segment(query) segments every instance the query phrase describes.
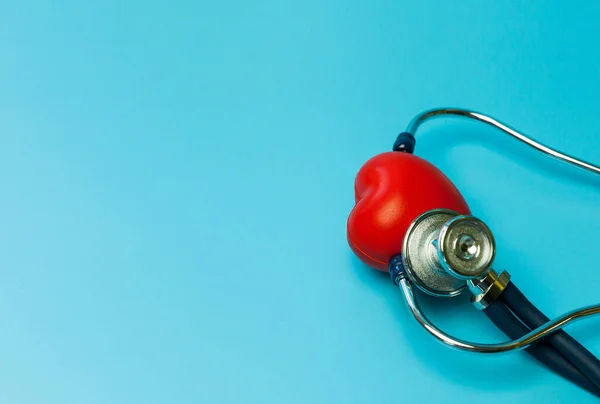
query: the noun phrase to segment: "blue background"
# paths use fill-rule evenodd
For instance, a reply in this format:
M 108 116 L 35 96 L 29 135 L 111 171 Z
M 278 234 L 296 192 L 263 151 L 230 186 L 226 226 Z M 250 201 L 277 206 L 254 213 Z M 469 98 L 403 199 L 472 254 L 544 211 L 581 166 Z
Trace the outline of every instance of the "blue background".
M 25 0 L 0 4 L 0 402 L 7 403 L 406 403 L 483 401 L 487 403 L 592 402 L 591 396 L 541 368 L 524 354 L 484 357 L 446 349 L 430 338 L 410 317 L 399 294 L 386 277 L 363 266 L 350 252 L 345 237 L 346 218 L 353 205 L 353 176 L 369 157 L 390 149 L 395 136 L 420 110 L 440 106 L 460 106 L 488 112 L 544 142 L 591 161 L 600 162 L 598 2 L 459 1 L 221 1 L 111 0 L 99 2 Z M 519 287 L 550 316 L 597 301 L 600 180 L 551 160 L 480 124 L 450 119 L 429 124 L 420 135 L 417 153 L 442 168 L 463 192 L 475 213 L 489 223 L 498 240 L 497 269 L 509 269 Z M 464 303 L 425 299 L 425 308 L 443 328 L 464 338 L 493 342 L 505 339 L 480 313 Z M 573 335 L 599 354 L 598 322 L 594 320 L 569 327 Z

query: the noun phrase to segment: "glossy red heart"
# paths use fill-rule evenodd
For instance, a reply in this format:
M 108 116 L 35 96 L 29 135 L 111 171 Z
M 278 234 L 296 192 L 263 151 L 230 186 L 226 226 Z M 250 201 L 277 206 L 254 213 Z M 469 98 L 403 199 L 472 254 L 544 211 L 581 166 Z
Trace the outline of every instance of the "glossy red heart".
M 423 159 L 412 154 L 400 152 L 386 152 L 373 157 L 362 166 L 355 179 L 355 195 L 356 203 L 348 218 L 347 227 L 348 242 L 354 253 L 369 266 L 382 271 L 386 271 L 388 262 L 391 257 L 400 253 L 405 234 L 412 221 L 427 211 L 440 208 L 453 210 L 460 214 L 471 214 L 468 205 L 454 184 L 435 166 Z

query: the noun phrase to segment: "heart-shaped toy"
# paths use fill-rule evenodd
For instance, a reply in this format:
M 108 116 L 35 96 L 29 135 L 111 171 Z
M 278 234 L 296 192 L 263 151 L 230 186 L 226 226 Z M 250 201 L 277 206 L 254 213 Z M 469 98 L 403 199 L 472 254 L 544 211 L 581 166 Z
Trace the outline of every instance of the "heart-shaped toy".
M 468 205 L 454 184 L 437 168 L 425 160 L 410 153 L 393 151 L 379 154 L 367 161 L 360 169 L 355 180 L 355 205 L 349 216 L 347 224 L 347 235 L 349 244 L 354 253 L 369 266 L 385 272 L 390 258 L 400 253 L 404 237 L 411 223 L 421 214 L 434 209 L 448 209 L 463 215 L 471 214 Z

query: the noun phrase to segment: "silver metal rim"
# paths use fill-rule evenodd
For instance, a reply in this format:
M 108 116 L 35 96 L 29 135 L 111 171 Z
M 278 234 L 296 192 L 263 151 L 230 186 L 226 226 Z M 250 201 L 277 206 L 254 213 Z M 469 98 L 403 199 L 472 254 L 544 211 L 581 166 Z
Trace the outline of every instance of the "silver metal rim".
M 466 281 L 464 286 L 448 292 L 442 292 L 432 289 L 419 278 L 413 270 L 413 265 L 410 258 L 409 238 L 414 231 L 415 227 L 428 217 L 439 214 L 446 214 L 454 216 L 459 216 L 459 213 L 448 209 L 433 209 L 422 214 L 413 221 L 407 230 L 403 241 L 402 252 L 402 257 L 405 268 L 410 281 L 422 291 L 427 294 L 436 297 L 454 297 L 459 295 L 464 291 L 467 286 Z

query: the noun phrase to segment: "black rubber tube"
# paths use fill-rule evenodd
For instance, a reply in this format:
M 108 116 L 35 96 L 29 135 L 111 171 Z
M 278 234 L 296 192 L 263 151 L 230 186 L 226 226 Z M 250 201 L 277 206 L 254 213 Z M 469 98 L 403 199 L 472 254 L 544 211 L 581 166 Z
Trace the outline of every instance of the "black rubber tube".
M 543 340 L 551 345 L 558 351 L 595 385 L 600 389 L 600 360 L 572 337 L 565 330 L 561 330 L 554 333 Z M 510 283 L 503 292 L 500 298 L 511 311 L 526 325 L 531 329 L 537 328 L 551 320 L 547 316 L 533 305 L 513 283 Z
M 600 398 L 600 389 L 592 383 L 572 364 L 548 343 L 542 341 L 530 346 L 526 350 L 532 357 L 560 376 Z M 501 300 L 496 300 L 483 311 L 491 321 L 505 334 L 511 339 L 516 339 L 530 332 L 530 329 L 516 318 L 514 314 L 509 310 Z

